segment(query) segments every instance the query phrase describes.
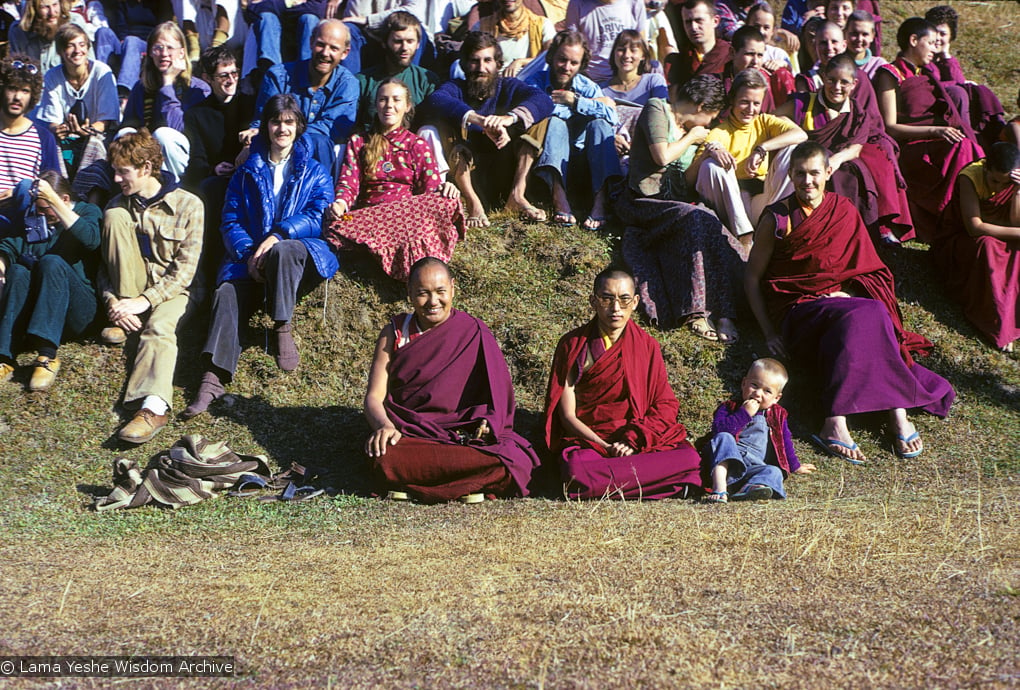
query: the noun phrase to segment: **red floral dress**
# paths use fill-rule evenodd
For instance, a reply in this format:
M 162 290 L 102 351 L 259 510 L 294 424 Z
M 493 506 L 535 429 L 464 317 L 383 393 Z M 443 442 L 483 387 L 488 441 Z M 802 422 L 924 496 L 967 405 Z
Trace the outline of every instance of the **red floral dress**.
M 414 262 L 429 255 L 449 262 L 458 240 L 464 237 L 464 218 L 460 200 L 446 198 L 437 193 L 442 183 L 431 147 L 422 139 L 402 128 L 384 135 L 390 144 L 370 176 L 363 168 L 366 139 L 358 133 L 350 138 L 336 191 L 336 199 L 345 201 L 350 211 L 339 218 L 331 218 L 324 232 L 325 239 L 337 249 L 351 249 L 356 245 L 363 245 L 379 258 L 384 271 L 393 278 L 405 281 Z

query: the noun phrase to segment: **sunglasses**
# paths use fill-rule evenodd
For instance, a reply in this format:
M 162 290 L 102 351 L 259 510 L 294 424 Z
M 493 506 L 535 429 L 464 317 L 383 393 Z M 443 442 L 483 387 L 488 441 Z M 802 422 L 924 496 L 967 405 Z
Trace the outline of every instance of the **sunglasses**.
M 38 66 L 29 62 L 27 63 L 20 60 L 15 60 L 11 62 L 12 69 L 23 70 L 32 75 L 38 74 L 40 70 Z

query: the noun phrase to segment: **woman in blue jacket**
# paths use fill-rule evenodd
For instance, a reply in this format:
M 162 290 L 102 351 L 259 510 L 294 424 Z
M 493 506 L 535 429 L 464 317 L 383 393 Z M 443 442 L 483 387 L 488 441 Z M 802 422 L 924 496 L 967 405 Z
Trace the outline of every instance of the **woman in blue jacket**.
M 188 419 L 205 411 L 210 403 L 224 394 L 224 383 L 232 379 L 241 352 L 239 330 L 241 315 L 248 315 L 262 302 L 274 324 L 276 362 L 284 372 L 298 368 L 299 356 L 292 334 L 291 320 L 301 284 L 309 287 L 322 280 L 331 278 L 339 268 L 337 259 L 320 236 L 323 212 L 333 199 L 332 181 L 327 171 L 311 157 L 311 149 L 302 137 L 307 124 L 297 101 L 291 94 L 278 94 L 267 101 L 261 116 L 266 125 L 253 143 L 250 157 L 239 167 L 229 183 L 221 225 L 226 254 L 218 274 L 208 337 L 204 349 L 206 368 L 195 399 L 182 415 Z

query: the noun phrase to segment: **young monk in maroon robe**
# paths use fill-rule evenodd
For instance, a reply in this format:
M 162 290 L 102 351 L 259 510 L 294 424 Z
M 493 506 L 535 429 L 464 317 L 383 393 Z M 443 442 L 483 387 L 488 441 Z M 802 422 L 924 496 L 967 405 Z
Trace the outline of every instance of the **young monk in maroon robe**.
M 816 93 L 799 93 L 776 111 L 776 115 L 790 119 L 807 133 L 810 140 L 819 142 L 829 151 L 833 190 L 853 201 L 875 238 L 893 242 L 904 241 L 914 236 L 904 181 L 896 160 L 872 140 L 884 135 L 884 126 L 876 111 L 870 114 L 861 110 L 852 96 L 858 85 L 857 68 L 852 57 L 844 53 L 828 60 L 823 72 L 823 88 Z
M 974 162 L 961 171 L 957 181 L 954 201 L 947 208 L 932 244 L 932 250 L 940 276 L 945 279 L 948 291 L 963 304 L 966 317 L 1000 349 L 1012 352 L 1014 341 L 1020 338 L 1020 151 L 1015 144 L 1000 142 L 992 145 L 985 159 Z
M 380 334 L 370 372 L 364 412 L 373 431 L 365 445 L 366 454 L 372 459 L 374 472 L 392 498 L 404 500 L 411 498 L 430 503 L 459 499 L 469 503 L 480 502 L 488 495 L 499 497 L 527 496 L 532 472 L 539 462 L 530 444 L 513 431 L 515 400 L 507 364 L 492 334 L 482 321 L 452 308 L 455 286 L 446 263 L 428 256 L 412 265 L 408 281 L 408 295 L 414 309 L 410 314 L 395 316 Z
M 914 362 L 911 354 L 928 352 L 932 344 L 922 336 L 905 330 L 897 303 L 891 271 L 881 261 L 859 215 L 850 200 L 824 189 L 831 173 L 825 148 L 811 140 L 796 147 L 791 157 L 790 175 L 796 193 L 767 208 L 760 219 L 744 278 L 749 303 L 765 335 L 769 351 L 810 370 L 817 379 L 826 418 L 819 433 L 812 438 L 821 449 L 856 464 L 867 459 L 848 431 L 846 415 L 888 410 L 895 453 L 901 457 L 915 457 L 923 451 L 923 443 L 906 410 L 918 408 L 945 417 L 956 393 L 945 379 Z
M 901 51 L 894 62 L 880 67 L 874 81 L 880 110 L 888 132 L 901 145 L 900 167 L 908 186 L 908 197 L 917 238 L 930 243 L 939 216 L 950 201 L 955 179 L 964 166 L 984 155 L 968 122 L 963 120 L 941 82 L 924 68 L 931 63 L 934 56 L 935 28 L 919 16 L 905 20 L 899 27 L 897 38 Z
M 596 315 L 590 322 L 561 337 L 555 353 L 545 407 L 545 442 L 558 459 L 568 498 L 595 499 L 603 498 L 646 499 L 685 497 L 700 484 L 699 454 L 687 440 L 686 428 L 677 421 L 678 402 L 670 386 L 658 342 L 630 319 L 638 300 L 633 276 L 624 270 L 606 269 L 596 277 L 590 302 Z
M 680 13 L 682 18 L 685 40 L 678 51 L 667 56 L 664 63 L 664 68 L 669 84 L 683 84 L 695 76 L 706 74 L 721 75 L 731 56 L 731 47 L 728 41 L 716 38 L 716 29 L 720 21 L 713 0 L 686 0 L 681 6 Z

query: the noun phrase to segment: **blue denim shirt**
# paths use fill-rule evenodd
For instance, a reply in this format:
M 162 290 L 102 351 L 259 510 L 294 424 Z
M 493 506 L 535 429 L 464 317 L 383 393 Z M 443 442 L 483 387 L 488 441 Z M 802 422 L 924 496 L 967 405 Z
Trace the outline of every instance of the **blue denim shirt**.
M 553 115 L 564 120 L 570 120 L 575 114 L 594 119 L 604 119 L 615 127 L 619 122 L 616 109 L 604 103 L 594 100 L 603 96 L 601 89 L 589 78 L 579 73 L 571 81 L 571 89 L 578 97 L 574 108 L 559 104 L 554 105 Z M 544 68 L 527 79 L 526 83 L 539 89 L 548 94 L 553 90 L 550 83 L 548 64 Z
M 327 83 L 315 90 L 310 89 L 309 70 L 311 60 L 302 60 L 273 66 L 266 74 L 257 97 L 255 113 L 260 114 L 266 103 L 273 96 L 280 93 L 291 93 L 298 101 L 307 120 L 307 132 L 327 137 L 335 143 L 344 143 L 353 130 L 355 125 L 360 90 L 357 78 L 342 65 L 337 65 Z M 260 119 L 252 119 L 251 128 L 260 128 Z

